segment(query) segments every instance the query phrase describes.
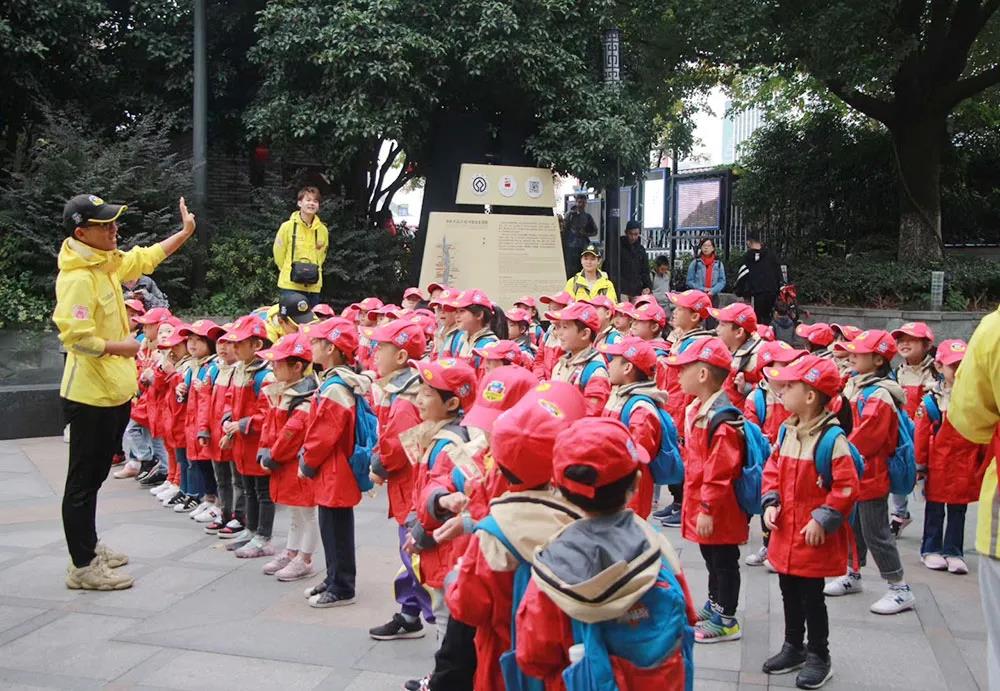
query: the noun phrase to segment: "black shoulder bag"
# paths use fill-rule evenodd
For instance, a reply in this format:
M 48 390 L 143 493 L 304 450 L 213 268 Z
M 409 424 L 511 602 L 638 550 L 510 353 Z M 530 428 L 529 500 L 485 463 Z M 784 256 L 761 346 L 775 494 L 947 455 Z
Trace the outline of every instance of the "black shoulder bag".
M 292 261 L 291 265 L 290 278 L 292 282 L 307 285 L 311 285 L 316 284 L 319 280 L 319 266 L 310 262 L 295 262 L 295 250 L 297 235 L 297 220 L 293 226 L 292 253 Z

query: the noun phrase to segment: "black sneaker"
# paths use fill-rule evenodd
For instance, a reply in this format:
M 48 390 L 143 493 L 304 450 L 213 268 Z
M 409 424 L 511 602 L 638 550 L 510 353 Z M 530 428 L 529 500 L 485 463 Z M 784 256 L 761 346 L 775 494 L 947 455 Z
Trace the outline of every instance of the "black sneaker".
M 179 504 L 182 504 L 190 498 L 182 492 L 178 492 L 164 507 L 171 508 Z
M 786 674 L 801 668 L 806 661 L 807 657 L 806 652 L 804 648 L 800 649 L 787 642 L 784 642 L 780 652 L 767 660 L 762 667 L 762 671 L 767 674 Z
M 317 584 L 309 587 L 305 589 L 304 594 L 305 598 L 308 600 L 316 596 L 326 593 L 327 589 L 326 582 L 322 581 Z
M 796 686 L 801 689 L 816 689 L 822 687 L 832 676 L 832 667 L 830 659 L 824 660 L 814 653 L 808 652 L 804 666 L 800 671 L 796 678 Z
M 427 691 L 429 688 L 429 676 L 419 679 L 411 679 L 404 683 L 403 688 L 406 691 Z
M 157 465 L 155 461 L 140 461 L 140 468 L 138 473 L 135 477 L 136 481 L 140 481 L 149 475 L 149 473 L 153 471 Z
M 341 597 L 329 591 L 325 591 L 309 598 L 309 603 L 312 608 L 327 608 L 347 606 L 356 603 L 355 597 Z
M 673 513 L 679 511 L 679 506 L 675 503 L 671 503 L 665 507 L 656 511 L 652 514 L 654 518 L 659 519 L 663 519 L 667 517 Z
M 167 474 L 155 468 L 152 471 L 139 481 L 140 486 L 148 488 L 162 484 L 167 478 Z
M 402 615 L 397 612 L 389 622 L 381 626 L 370 629 L 369 633 L 371 638 L 384 641 L 402 639 L 413 639 L 425 637 L 425 633 L 423 625 L 419 618 L 412 624 L 408 623 Z
M 895 538 L 898 538 L 902 530 L 912 522 L 912 518 L 908 514 L 904 515 L 894 514 L 890 518 L 890 531 Z

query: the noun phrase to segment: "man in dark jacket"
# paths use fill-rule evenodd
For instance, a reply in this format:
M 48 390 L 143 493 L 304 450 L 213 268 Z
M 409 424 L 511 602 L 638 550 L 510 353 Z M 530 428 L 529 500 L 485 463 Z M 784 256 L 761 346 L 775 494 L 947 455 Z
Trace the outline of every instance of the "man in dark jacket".
M 638 221 L 629 221 L 626 226 L 626 232 L 625 237 L 621 238 L 620 263 L 620 285 L 622 293 L 620 300 L 625 301 L 632 300 L 639 295 L 651 293 L 652 288 L 651 275 L 647 253 L 640 240 L 641 232 L 641 227 Z
M 783 279 L 781 268 L 776 257 L 762 243 L 758 236 L 749 235 L 747 240 L 748 250 L 743 259 L 735 290 L 736 294 L 742 297 L 751 298 L 758 324 L 770 325 L 774 308 Z
M 563 244 L 567 278 L 571 278 L 582 270 L 580 259 L 581 254 L 586 247 L 592 243 L 591 237 L 600 234 L 594 219 L 587 211 L 588 194 L 584 191 L 578 191 L 574 196 L 575 201 L 573 206 L 566 215 L 563 222 Z

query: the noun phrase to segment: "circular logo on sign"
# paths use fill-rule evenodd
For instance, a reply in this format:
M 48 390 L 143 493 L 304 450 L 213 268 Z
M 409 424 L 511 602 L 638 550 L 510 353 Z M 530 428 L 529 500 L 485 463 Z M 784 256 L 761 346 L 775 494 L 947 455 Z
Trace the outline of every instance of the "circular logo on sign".
M 482 196 L 485 195 L 488 189 L 488 181 L 484 176 L 478 175 L 472 179 L 471 185 L 473 193 L 478 196 Z
M 509 198 L 515 195 L 517 188 L 517 183 L 513 176 L 509 175 L 503 175 L 499 181 L 499 190 L 502 195 Z
M 543 188 L 543 184 L 540 178 L 532 176 L 526 180 L 525 189 L 527 195 L 531 198 L 536 199 L 542 196 Z

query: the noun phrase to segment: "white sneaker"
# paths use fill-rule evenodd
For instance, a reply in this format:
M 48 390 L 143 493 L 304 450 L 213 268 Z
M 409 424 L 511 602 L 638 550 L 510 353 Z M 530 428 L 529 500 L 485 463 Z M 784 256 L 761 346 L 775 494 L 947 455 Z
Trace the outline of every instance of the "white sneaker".
M 777 573 L 777 571 L 770 561 L 766 558 L 763 563 L 763 564 L 769 573 Z
M 859 593 L 863 590 L 863 586 L 860 573 L 848 572 L 848 573 L 827 583 L 824 589 L 825 596 L 840 596 Z
M 161 492 L 166 491 L 167 488 L 173 487 L 172 483 L 168 479 L 160 485 L 154 487 L 149 490 L 149 493 L 153 495 L 157 495 Z
M 236 529 L 242 527 L 240 521 L 234 518 L 227 522 L 226 527 L 230 529 Z
M 915 604 L 915 598 L 910 587 L 904 583 L 902 584 L 890 584 L 888 591 L 877 601 L 870 608 L 873 613 L 885 615 L 896 614 L 914 608 Z
M 171 488 L 171 491 L 165 491 L 162 495 L 157 495 L 162 505 L 162 506 L 166 507 L 174 498 L 180 494 L 180 490 Z
M 212 503 L 205 501 L 201 501 L 195 508 L 191 509 L 188 513 L 189 517 L 193 520 L 199 515 L 210 507 Z
M 63 435 L 63 439 L 64 443 L 70 443 L 70 426 L 68 423 L 64 428 Z
M 759 566 L 763 564 L 767 557 L 767 546 L 762 546 L 758 551 L 749 553 L 745 558 L 745 564 L 749 566 Z
M 207 509 L 196 516 L 194 520 L 199 523 L 209 523 L 217 521 L 221 519 L 222 513 L 220 509 L 214 505 L 210 505 Z

